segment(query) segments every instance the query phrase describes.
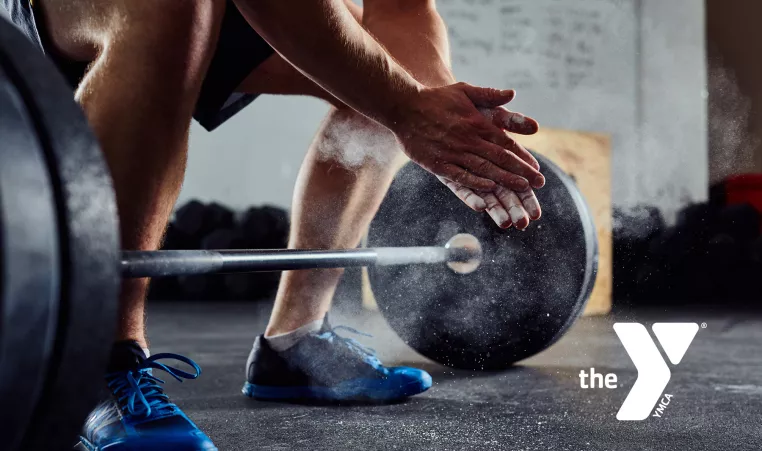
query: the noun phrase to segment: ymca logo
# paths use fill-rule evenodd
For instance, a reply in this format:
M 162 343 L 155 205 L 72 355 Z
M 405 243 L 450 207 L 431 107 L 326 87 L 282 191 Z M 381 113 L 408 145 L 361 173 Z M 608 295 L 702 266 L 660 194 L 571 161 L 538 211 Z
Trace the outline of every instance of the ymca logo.
M 654 416 L 660 416 L 672 396 L 665 395 L 666 403 L 661 396 L 671 377 L 670 369 L 660 353 L 655 343 L 644 326 L 638 323 L 616 323 L 613 327 L 638 372 L 636 381 L 617 414 L 616 418 L 621 421 L 638 421 L 645 420 L 661 399 L 661 403 Z M 653 332 L 667 357 L 673 365 L 678 365 L 681 361 L 699 329 L 699 325 L 695 323 L 655 323 L 652 327 Z

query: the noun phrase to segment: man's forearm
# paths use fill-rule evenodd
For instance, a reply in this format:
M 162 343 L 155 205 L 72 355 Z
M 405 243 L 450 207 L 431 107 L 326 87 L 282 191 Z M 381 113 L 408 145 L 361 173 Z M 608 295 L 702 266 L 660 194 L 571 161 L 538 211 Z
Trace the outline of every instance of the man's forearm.
M 407 97 L 415 94 L 423 87 L 410 74 L 393 60 L 380 44 L 355 20 L 341 0 L 236 0 L 236 4 L 250 23 L 275 49 L 308 77 L 339 99 L 357 111 L 387 126 L 392 126 L 396 106 Z
M 438 87 L 452 84 L 456 82 L 450 67 L 449 45 L 446 26 L 433 4 L 423 3 L 419 0 L 403 2 L 389 0 L 373 3 L 366 8 L 363 20 L 364 27 L 383 44 L 387 51 L 421 83 L 428 87 Z

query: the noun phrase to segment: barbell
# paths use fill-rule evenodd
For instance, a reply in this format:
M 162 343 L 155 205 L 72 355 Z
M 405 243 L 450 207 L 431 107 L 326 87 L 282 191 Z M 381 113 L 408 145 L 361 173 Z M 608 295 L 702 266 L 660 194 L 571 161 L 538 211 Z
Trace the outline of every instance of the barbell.
M 457 234 L 443 246 L 392 247 L 338 250 L 307 250 L 291 249 L 269 250 L 171 250 L 149 251 L 123 251 L 120 264 L 122 277 L 133 278 L 210 274 L 225 274 L 246 272 L 281 271 L 311 269 L 445 263 L 455 272 L 463 274 L 471 272 L 477 269 L 482 257 L 480 244 L 476 238 L 467 234 Z
M 0 404 L 0 430 L 6 450 L 68 449 L 98 397 L 115 329 L 120 278 L 356 266 L 368 266 L 377 304 L 392 328 L 417 351 L 443 364 L 470 369 L 502 369 L 549 346 L 564 333 L 580 313 L 592 289 L 597 269 L 597 240 L 588 209 L 572 180 L 550 161 L 538 155 L 547 183 L 537 196 L 545 208 L 543 220 L 525 232 L 497 229 L 486 216 L 472 213 L 433 177 L 412 163 L 401 169 L 370 228 L 367 249 L 332 250 L 216 251 L 119 251 L 117 210 L 111 180 L 96 141 L 61 74 L 15 27 L 0 17 L 0 327 Z

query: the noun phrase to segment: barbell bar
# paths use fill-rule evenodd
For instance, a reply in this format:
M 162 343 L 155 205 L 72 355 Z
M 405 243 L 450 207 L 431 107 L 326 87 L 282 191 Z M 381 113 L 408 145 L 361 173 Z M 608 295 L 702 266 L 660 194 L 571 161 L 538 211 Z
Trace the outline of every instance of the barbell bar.
M 448 263 L 453 271 L 466 274 L 476 269 L 481 259 L 481 247 L 475 237 L 467 234 L 457 234 L 444 246 L 389 247 L 339 250 L 310 250 L 290 249 L 268 250 L 171 250 L 149 251 L 123 251 L 120 265 L 122 278 L 160 277 L 188 275 L 300 270 L 309 269 Z

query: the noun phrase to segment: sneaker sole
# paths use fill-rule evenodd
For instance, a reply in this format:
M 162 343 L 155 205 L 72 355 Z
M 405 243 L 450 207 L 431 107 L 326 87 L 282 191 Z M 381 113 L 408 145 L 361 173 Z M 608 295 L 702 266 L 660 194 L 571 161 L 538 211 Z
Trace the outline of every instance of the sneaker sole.
M 246 382 L 242 389 L 243 394 L 252 398 L 266 400 L 313 400 L 336 401 L 364 401 L 364 400 L 389 402 L 404 399 L 424 392 L 432 385 L 423 381 L 414 381 L 402 386 L 386 387 L 377 380 L 373 379 L 356 379 L 338 385 L 334 387 L 311 387 L 307 386 L 285 387 L 258 385 Z
M 200 447 L 191 445 L 181 446 L 173 445 L 164 441 L 160 442 L 152 443 L 142 443 L 136 447 L 130 449 L 138 449 L 148 451 L 165 451 L 169 450 L 178 451 L 218 451 L 218 448 L 212 446 Z M 100 450 L 83 437 L 80 437 L 80 442 L 72 449 L 75 451 L 98 451 Z M 106 447 L 106 451 L 111 449 L 120 450 L 125 449 L 120 446 L 120 443 L 114 443 Z

